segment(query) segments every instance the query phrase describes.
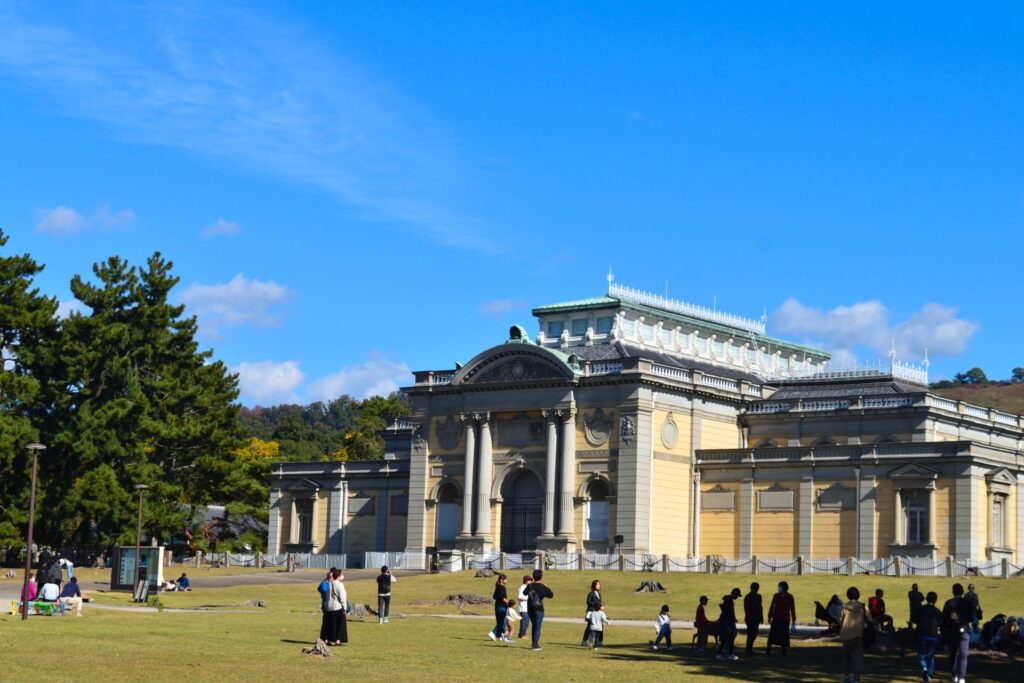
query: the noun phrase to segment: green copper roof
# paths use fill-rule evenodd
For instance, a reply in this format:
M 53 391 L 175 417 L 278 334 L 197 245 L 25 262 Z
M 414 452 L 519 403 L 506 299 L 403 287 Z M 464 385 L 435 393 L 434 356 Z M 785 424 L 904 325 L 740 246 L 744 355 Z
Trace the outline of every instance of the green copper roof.
M 538 306 L 531 310 L 534 315 L 558 311 L 586 310 L 617 305 L 621 303 L 619 299 L 606 296 L 602 296 L 553 304 Z

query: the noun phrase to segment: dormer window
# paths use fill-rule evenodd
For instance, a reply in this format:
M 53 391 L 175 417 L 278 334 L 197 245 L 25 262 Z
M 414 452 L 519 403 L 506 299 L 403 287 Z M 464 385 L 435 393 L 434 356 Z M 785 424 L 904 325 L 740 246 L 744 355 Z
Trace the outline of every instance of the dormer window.
M 553 320 L 547 322 L 547 336 L 553 338 L 559 337 L 565 329 L 565 320 Z
M 588 326 L 588 322 L 587 319 L 573 319 L 571 322 L 571 332 L 572 336 L 581 336 L 585 334 Z
M 596 321 L 596 332 L 599 334 L 606 334 L 611 332 L 613 326 L 614 318 L 613 316 L 605 316 L 601 317 L 598 317 Z

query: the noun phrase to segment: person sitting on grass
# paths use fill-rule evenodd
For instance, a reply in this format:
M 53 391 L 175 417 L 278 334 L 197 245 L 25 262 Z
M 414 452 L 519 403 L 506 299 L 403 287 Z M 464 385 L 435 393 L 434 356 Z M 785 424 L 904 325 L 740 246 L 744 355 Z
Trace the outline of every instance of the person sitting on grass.
M 21 601 L 24 602 L 30 602 L 36 599 L 37 591 L 35 582 L 30 579 L 27 583 L 27 590 L 22 590 Z
M 178 591 L 191 591 L 190 580 L 187 576 L 187 574 L 183 572 L 181 576 L 178 580 L 175 590 Z
M 651 650 L 657 651 L 659 642 L 664 638 L 666 643 L 666 651 L 672 651 L 671 626 L 671 617 L 669 613 L 669 606 L 666 604 L 661 606 L 661 610 L 655 621 L 656 639 L 650 643 Z
M 879 629 L 884 629 L 887 625 L 891 631 L 893 627 L 893 620 L 891 616 L 886 613 L 886 606 L 883 597 L 885 592 L 881 589 L 876 589 L 874 596 L 869 599 L 868 604 L 868 608 L 875 623 Z
M 67 584 L 65 585 L 60 594 L 60 598 L 66 609 L 77 608 L 75 617 L 81 617 L 82 613 L 83 597 L 79 586 L 77 577 L 72 576 Z

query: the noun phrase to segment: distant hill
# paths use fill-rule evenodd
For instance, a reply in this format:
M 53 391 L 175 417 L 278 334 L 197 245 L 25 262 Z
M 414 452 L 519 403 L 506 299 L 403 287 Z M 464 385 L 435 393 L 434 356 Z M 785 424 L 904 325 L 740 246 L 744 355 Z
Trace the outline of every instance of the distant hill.
M 931 391 L 941 396 L 954 400 L 958 400 L 1015 414 L 1024 414 L 1024 383 L 989 383 L 980 385 L 965 384 L 960 386 L 937 388 L 933 386 Z

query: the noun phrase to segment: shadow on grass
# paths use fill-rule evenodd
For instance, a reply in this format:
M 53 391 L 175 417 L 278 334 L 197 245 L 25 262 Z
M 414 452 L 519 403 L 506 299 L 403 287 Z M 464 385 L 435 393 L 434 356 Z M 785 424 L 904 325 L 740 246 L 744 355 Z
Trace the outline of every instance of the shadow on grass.
M 736 681 L 757 681 L 761 683 L 830 683 L 841 679 L 843 672 L 842 649 L 838 644 L 806 647 L 793 647 L 785 658 L 775 653 L 766 657 L 763 647 L 752 656 L 742 656 L 736 661 L 716 660 L 713 650 L 707 655 L 694 652 L 686 645 L 670 652 L 653 653 L 644 647 L 632 644 L 606 644 L 601 655 L 619 660 L 640 662 L 655 659 L 671 659 L 686 667 L 689 673 Z M 871 654 L 865 655 L 864 678 L 872 680 L 921 680 L 915 653 L 909 652 L 901 659 L 898 653 Z M 1009 680 L 1016 680 L 1017 664 L 1011 660 L 972 652 L 968 668 L 968 676 L 972 682 L 1002 683 Z M 950 670 L 950 661 L 945 655 L 936 655 L 935 680 L 946 680 Z

